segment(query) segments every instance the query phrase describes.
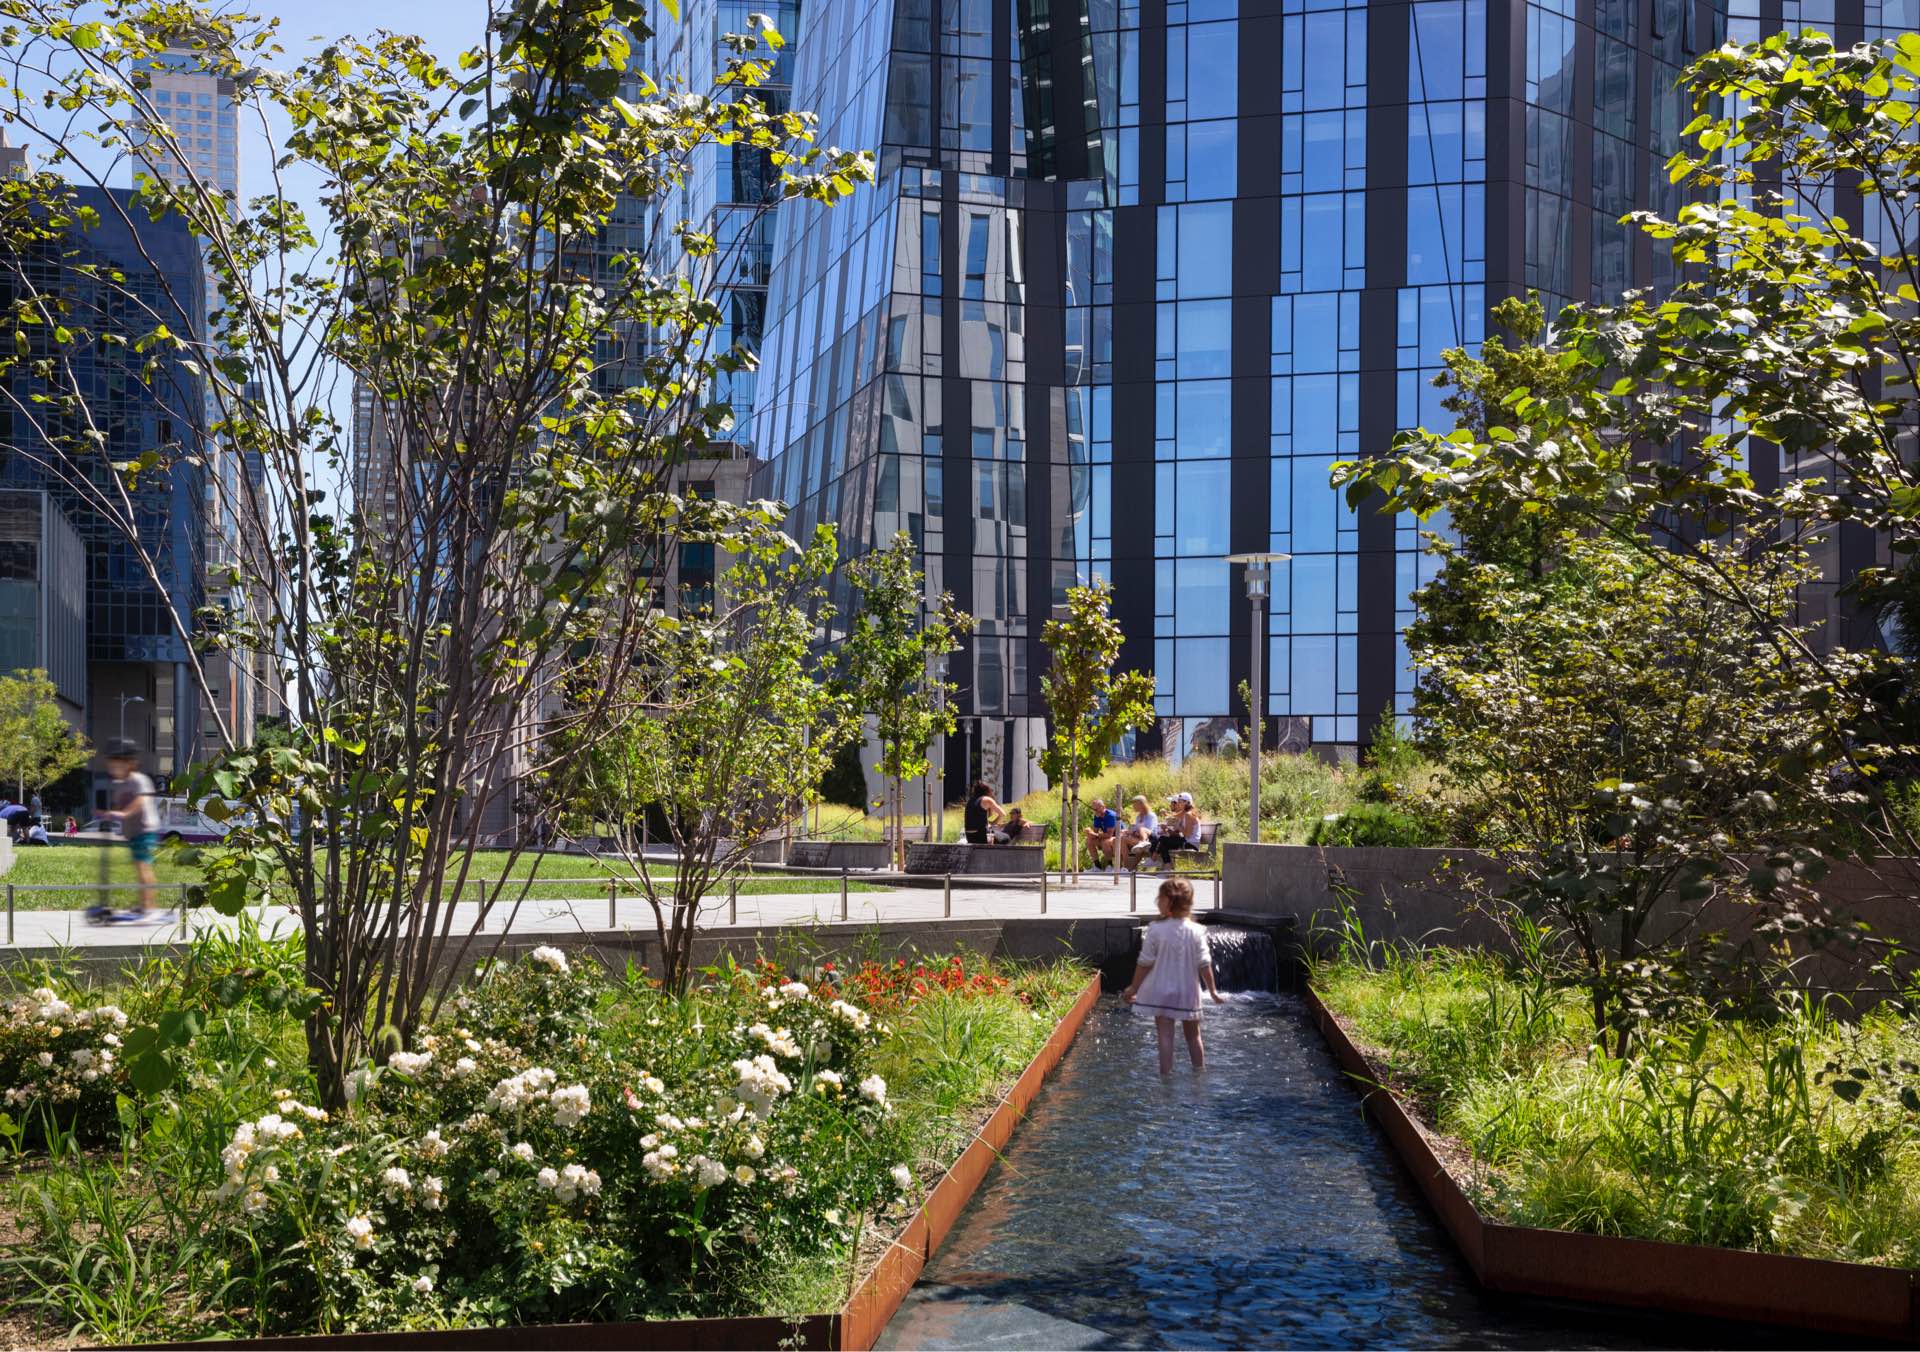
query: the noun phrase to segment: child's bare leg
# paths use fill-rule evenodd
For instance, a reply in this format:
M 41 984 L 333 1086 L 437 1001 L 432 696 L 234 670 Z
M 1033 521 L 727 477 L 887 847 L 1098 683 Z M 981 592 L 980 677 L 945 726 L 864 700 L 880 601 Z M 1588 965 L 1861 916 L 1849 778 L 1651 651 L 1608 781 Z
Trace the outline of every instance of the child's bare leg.
M 1193 1067 L 1197 1070 L 1203 1069 L 1205 1060 L 1200 1020 L 1183 1020 L 1183 1029 Z M 1170 1069 L 1170 1058 L 1165 1058 L 1168 1062 L 1167 1068 Z
M 1155 1025 L 1158 1047 L 1159 1070 L 1163 1076 L 1171 1073 L 1173 1062 L 1173 1020 L 1166 1017 L 1156 1016 Z

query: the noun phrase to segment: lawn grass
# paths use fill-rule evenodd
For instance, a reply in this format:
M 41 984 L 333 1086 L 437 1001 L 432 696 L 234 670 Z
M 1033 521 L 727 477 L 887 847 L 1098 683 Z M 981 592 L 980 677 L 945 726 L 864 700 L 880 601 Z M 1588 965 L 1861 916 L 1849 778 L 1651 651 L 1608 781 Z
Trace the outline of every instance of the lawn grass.
M 49 847 L 16 847 L 14 866 L 0 881 L 13 886 L 16 910 L 78 910 L 97 903 L 97 883 L 113 884 L 112 904 L 128 907 L 135 902 L 137 882 L 130 856 L 123 846 L 59 844 Z M 471 870 L 468 897 L 474 898 L 479 882 L 507 878 L 530 881 L 529 899 L 604 899 L 609 875 L 606 868 L 587 856 L 557 853 L 520 855 L 508 870 L 505 851 L 478 851 Z M 163 905 L 176 904 L 180 885 L 200 882 L 201 874 L 191 847 L 162 846 L 155 867 Z M 739 885 L 740 895 L 776 895 L 838 893 L 838 878 L 774 876 L 743 880 Z M 848 892 L 880 891 L 874 884 L 849 880 Z M 658 880 L 672 877 L 672 866 L 660 865 L 648 870 Z M 638 895 L 630 885 L 620 887 L 621 897 Z
M 1383 953 L 1364 963 L 1350 956 L 1315 967 L 1313 987 L 1368 1048 L 1398 1094 L 1471 1158 L 1464 1184 L 1483 1211 L 1512 1224 L 1903 1267 L 1920 1265 L 1920 1115 L 1902 1105 L 1920 1063 L 1920 1025 L 1886 1008 L 1846 1023 L 1815 1002 L 1784 998 L 1768 1017 L 1673 1019 L 1647 1025 L 1629 1057 L 1617 1060 L 1593 1048 L 1593 1027 L 1577 993 L 1521 979 L 1493 956 L 1443 950 Z M 1835 1070 L 1865 1070 L 1866 1080 L 1843 1079 L 1837 1093 Z

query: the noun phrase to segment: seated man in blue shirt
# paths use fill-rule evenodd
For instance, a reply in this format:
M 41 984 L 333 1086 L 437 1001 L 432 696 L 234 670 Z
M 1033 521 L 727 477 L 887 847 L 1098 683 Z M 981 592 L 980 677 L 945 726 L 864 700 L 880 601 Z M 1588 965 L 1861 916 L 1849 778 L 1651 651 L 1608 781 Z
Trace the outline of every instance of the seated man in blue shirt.
M 1084 834 L 1084 843 L 1093 868 L 1098 869 L 1111 866 L 1114 860 L 1119 822 L 1118 814 L 1101 799 L 1095 798 L 1092 802 L 1092 822 Z

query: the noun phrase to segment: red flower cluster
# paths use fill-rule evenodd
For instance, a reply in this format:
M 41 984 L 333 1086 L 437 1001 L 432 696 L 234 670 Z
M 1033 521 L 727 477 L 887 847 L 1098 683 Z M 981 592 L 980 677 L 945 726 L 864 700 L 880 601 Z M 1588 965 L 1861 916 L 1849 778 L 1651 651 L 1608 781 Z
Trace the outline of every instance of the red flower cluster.
M 971 954 L 955 954 L 943 960 L 918 961 L 910 965 L 904 958 L 885 963 L 870 960 L 843 974 L 831 963 L 821 964 L 822 979 L 814 985 L 815 994 L 823 999 L 842 998 L 873 1012 L 897 1011 L 930 994 L 995 995 L 1007 989 L 1009 979 L 988 970 Z M 787 979 L 776 965 L 763 959 L 756 964 L 759 983 L 764 989 L 777 986 Z

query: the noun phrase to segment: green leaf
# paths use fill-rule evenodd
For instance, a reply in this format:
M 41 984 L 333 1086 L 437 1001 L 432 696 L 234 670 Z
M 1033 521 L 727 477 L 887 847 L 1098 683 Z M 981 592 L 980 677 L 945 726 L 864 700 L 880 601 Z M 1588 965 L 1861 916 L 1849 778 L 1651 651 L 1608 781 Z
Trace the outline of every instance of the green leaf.
M 203 1030 L 203 1020 L 198 1011 L 190 1010 L 170 1011 L 160 1017 L 158 1027 L 160 1039 L 170 1045 L 184 1047 Z
M 175 1082 L 176 1070 L 169 1058 L 163 1052 L 153 1051 L 134 1058 L 129 1064 L 129 1079 L 137 1091 L 149 1096 L 156 1095 L 165 1091 Z

